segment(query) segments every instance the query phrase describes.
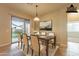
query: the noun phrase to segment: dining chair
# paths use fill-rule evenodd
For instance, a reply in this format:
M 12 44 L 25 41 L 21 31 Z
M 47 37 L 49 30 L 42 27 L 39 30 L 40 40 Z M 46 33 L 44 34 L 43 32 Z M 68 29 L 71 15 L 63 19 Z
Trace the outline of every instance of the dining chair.
M 53 37 L 53 39 L 49 41 L 49 45 L 52 45 L 52 49 L 54 45 L 55 47 L 54 41 L 55 43 L 55 33 L 53 32 L 49 32 L 48 35 L 49 36 Z
M 40 36 L 47 36 L 47 32 L 43 31 L 40 31 Z M 45 41 L 43 40 L 40 41 L 43 46 L 44 44 L 45 46 Z M 43 42 L 41 42 L 41 41 L 42 41 Z
M 28 55 L 29 47 L 28 37 L 26 33 L 25 34 L 24 32 L 22 41 L 23 43 L 23 51 L 26 47 L 27 51 L 27 53 Z
M 35 53 L 33 52 L 38 53 L 39 57 L 40 55 L 40 54 L 44 49 L 44 48 L 41 44 L 40 46 L 40 42 L 37 36 L 31 35 L 31 47 L 32 55 Z
M 22 47 L 21 46 L 21 34 L 19 33 L 17 34 L 18 40 L 18 48 Z

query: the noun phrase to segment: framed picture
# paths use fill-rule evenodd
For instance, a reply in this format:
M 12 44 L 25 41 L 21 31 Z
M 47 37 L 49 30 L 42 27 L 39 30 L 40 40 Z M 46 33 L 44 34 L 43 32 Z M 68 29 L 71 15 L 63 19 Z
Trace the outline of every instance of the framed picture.
M 39 25 L 40 29 L 41 30 L 52 31 L 52 20 L 47 20 L 49 21 L 40 21 L 40 27 Z

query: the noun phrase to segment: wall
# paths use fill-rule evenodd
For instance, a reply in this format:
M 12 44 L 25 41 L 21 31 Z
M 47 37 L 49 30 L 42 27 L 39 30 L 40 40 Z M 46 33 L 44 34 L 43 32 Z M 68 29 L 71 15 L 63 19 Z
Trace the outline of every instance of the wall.
M 0 47 L 11 43 L 11 16 L 16 16 L 27 19 L 27 18 L 30 19 L 31 19 L 31 16 L 29 16 L 25 14 L 23 14 L 19 12 L 15 11 L 13 13 L 13 10 L 8 9 L 8 8 L 1 5 L 0 6 Z
M 79 21 L 79 13 L 71 13 L 67 14 L 67 16 L 68 22 L 77 21 Z
M 52 31 L 55 32 L 55 33 L 57 40 L 56 40 L 58 45 L 65 46 L 67 46 L 67 19 L 66 10 L 64 9 L 59 9 L 61 10 L 57 10 L 51 13 L 45 15 L 41 17 L 41 20 L 52 20 L 53 25 L 52 23 L 53 29 Z

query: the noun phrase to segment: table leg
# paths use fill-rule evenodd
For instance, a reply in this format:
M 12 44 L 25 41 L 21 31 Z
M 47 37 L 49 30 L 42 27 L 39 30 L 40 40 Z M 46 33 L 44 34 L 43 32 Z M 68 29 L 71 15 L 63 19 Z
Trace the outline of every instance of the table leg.
M 48 56 L 48 51 L 49 45 L 48 47 L 49 41 L 47 39 L 46 44 L 46 56 Z
M 56 36 L 54 39 L 54 47 L 56 47 Z

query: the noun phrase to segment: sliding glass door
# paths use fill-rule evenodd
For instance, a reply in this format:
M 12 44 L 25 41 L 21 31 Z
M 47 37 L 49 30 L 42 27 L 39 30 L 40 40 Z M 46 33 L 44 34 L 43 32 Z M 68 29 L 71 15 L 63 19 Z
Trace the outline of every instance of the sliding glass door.
M 17 32 L 18 33 L 28 33 L 26 34 L 30 35 L 30 21 L 28 20 L 16 17 L 12 17 L 12 41 L 11 39 L 12 43 L 18 42 Z
M 24 32 L 27 33 L 28 36 L 30 36 L 30 21 L 24 21 Z

